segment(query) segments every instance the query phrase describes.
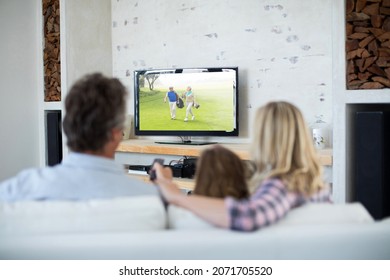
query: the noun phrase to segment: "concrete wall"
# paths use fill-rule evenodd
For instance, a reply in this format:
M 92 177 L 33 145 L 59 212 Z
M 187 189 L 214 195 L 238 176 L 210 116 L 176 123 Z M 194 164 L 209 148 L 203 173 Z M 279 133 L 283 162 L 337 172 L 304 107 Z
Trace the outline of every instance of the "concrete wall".
M 291 101 L 301 108 L 309 124 L 313 123 L 318 115 L 322 115 L 324 120 L 331 128 L 332 120 L 332 9 L 331 0 L 255 0 L 235 1 L 225 0 L 171 1 L 157 0 L 142 1 L 134 0 L 112 0 L 112 26 L 113 74 L 121 79 L 133 93 L 132 72 L 137 69 L 188 67 L 239 66 L 240 120 L 240 135 L 237 141 L 243 141 L 250 138 L 251 122 L 255 109 L 269 100 L 281 99 Z M 129 114 L 133 113 L 133 100 L 131 97 L 128 108 Z
M 112 75 L 111 34 L 111 4 L 110 0 L 85 0 L 81 1 L 75 0 L 62 0 L 64 11 L 63 16 L 65 27 L 64 29 L 65 37 L 64 47 L 66 52 L 66 63 L 65 68 L 67 79 L 67 88 L 71 85 L 84 74 L 98 71 L 110 76 Z

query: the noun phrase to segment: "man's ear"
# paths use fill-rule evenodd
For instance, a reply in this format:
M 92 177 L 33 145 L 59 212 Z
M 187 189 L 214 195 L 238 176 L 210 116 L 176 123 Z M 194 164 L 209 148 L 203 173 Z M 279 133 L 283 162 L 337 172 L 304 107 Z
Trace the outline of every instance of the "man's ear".
M 123 130 L 118 128 L 113 128 L 112 131 L 112 139 L 117 142 L 120 143 L 118 142 L 122 141 L 123 135 Z
M 122 139 L 122 130 L 118 128 L 114 128 L 109 132 L 111 133 L 109 141 L 104 145 L 103 149 L 102 156 L 113 159 L 115 156 L 115 152 Z

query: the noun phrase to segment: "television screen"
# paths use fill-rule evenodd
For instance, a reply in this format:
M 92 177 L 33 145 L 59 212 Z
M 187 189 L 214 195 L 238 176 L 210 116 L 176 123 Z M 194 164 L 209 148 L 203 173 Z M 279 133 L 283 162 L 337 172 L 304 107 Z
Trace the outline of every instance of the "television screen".
M 175 136 L 238 136 L 238 67 L 215 68 L 191 68 L 148 70 L 135 70 L 134 76 L 135 112 L 134 122 L 136 135 Z

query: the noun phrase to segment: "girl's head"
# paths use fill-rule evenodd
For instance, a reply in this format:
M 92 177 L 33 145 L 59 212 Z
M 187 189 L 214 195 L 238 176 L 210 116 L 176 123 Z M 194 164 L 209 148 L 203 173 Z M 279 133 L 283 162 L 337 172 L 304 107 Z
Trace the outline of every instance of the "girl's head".
M 194 194 L 202 195 L 211 197 L 222 198 L 229 196 L 240 199 L 241 198 L 245 198 L 249 196 L 246 180 L 246 174 L 243 162 L 238 156 L 231 151 L 219 145 L 212 146 L 214 147 L 203 150 L 197 162 L 195 178 L 196 183 L 195 184 Z
M 254 123 L 252 149 L 252 153 L 253 159 L 257 168 L 257 177 L 278 177 L 286 182 L 290 190 L 300 192 L 306 194 L 311 194 L 323 187 L 322 174 L 322 169 L 317 157 L 310 134 L 307 127 L 301 112 L 297 107 L 287 102 L 280 101 L 278 102 L 270 102 L 257 110 Z

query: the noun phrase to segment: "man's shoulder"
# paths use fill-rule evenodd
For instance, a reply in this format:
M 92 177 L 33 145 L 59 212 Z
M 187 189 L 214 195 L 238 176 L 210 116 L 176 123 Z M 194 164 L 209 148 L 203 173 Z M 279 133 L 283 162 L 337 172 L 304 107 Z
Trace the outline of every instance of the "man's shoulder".
M 7 201 L 11 201 L 28 198 L 33 195 L 36 191 L 44 186 L 43 180 L 46 178 L 45 174 L 50 167 L 46 167 L 42 168 L 34 168 L 24 169 L 14 176 L 0 182 L 0 200 Z

